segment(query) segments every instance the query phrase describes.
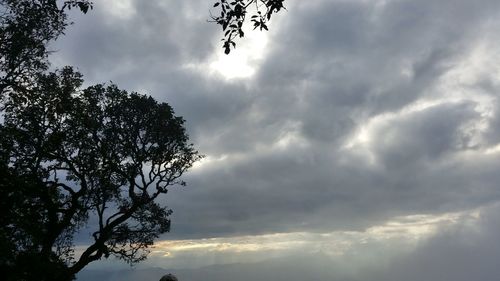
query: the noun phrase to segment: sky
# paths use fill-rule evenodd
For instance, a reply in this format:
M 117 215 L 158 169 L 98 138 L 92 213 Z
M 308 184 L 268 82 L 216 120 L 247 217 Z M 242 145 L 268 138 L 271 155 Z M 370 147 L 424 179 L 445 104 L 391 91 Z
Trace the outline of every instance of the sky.
M 207 22 L 212 1 L 126 0 L 96 0 L 92 11 L 85 15 L 73 14 L 74 23 L 54 45 L 53 66 L 73 65 L 82 72 L 88 85 L 113 82 L 123 89 L 151 95 L 160 101 L 167 102 L 185 119 L 191 142 L 206 157 L 185 174 L 186 187 L 173 187 L 162 202 L 173 209 L 171 233 L 161 236 L 149 259 L 138 267 L 195 268 L 236 263 L 261 268 L 266 262 L 295 265 L 298 257 L 308 257 L 303 264 L 314 272 L 319 261 L 333 269 L 319 276 L 332 280 L 493 280 L 500 275 L 500 186 L 500 61 L 500 2 L 496 0 L 285 0 L 286 10 L 273 17 L 268 32 L 248 31 L 229 56 L 223 53 L 220 27 Z

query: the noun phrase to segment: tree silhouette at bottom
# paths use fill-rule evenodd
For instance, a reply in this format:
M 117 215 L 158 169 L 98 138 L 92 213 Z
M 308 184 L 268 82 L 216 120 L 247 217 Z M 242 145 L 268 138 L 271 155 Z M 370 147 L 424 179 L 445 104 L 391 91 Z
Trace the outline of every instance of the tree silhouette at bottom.
M 186 184 L 179 178 L 201 157 L 188 141 L 183 119 L 174 115 L 172 108 L 167 103 L 159 103 L 151 97 L 121 90 L 114 85 L 97 85 L 82 89 L 83 77 L 69 66 L 59 71 L 37 75 L 33 84 L 19 92 L 12 92 L 3 105 L 3 121 L 0 127 L 0 186 L 3 192 L 0 235 L 0 269 L 9 280 L 71 280 L 77 272 L 93 261 L 113 256 L 132 264 L 145 259 L 150 246 L 159 235 L 169 231 L 171 210 L 159 204 L 158 199 L 172 186 Z M 74 237 L 84 228 L 95 228 L 89 233 L 92 241 L 84 250 L 75 252 Z

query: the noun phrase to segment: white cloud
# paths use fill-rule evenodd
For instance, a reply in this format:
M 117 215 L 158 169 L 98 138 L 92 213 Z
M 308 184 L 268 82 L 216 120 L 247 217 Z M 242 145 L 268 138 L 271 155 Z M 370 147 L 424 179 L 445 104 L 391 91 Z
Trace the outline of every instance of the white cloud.
M 111 17 L 115 17 L 119 19 L 128 19 L 132 17 L 137 13 L 134 7 L 133 0 L 108 0 L 101 3 L 96 3 L 96 9 L 102 9 L 106 12 L 110 14 Z

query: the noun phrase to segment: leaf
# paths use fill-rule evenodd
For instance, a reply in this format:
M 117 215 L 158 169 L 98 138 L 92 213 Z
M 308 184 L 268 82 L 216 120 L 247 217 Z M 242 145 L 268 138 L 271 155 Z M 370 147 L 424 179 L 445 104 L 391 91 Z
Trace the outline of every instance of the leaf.
M 87 13 L 89 9 L 89 5 L 85 3 L 80 2 L 76 4 L 78 5 L 78 6 L 81 11 L 85 14 Z
M 213 7 L 216 7 L 220 5 L 220 2 L 218 2 L 214 4 Z

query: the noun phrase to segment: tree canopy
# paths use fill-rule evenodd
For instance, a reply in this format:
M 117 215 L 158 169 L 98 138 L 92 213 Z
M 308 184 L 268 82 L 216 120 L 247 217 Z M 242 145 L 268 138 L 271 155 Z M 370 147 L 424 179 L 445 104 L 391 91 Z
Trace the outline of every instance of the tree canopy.
M 74 275 L 90 263 L 105 257 L 114 256 L 132 264 L 144 259 L 155 238 L 169 230 L 171 210 L 159 203 L 158 198 L 173 186 L 186 184 L 179 178 L 201 157 L 190 143 L 184 127 L 184 120 L 176 115 L 167 103 L 159 102 L 148 96 L 121 90 L 114 84 L 104 85 L 100 84 L 83 88 L 83 76 L 68 66 L 50 73 L 47 44 L 62 35 L 68 24 L 67 9 L 77 8 L 85 13 L 93 7 L 90 1 L 22 0 L 0 0 L 0 186 L 2 193 L 0 204 L 0 272 L 4 280 L 72 280 Z M 81 252 L 74 252 L 75 236 L 83 229 L 92 229 L 88 246 Z
M 37 280 L 46 275 L 46 280 L 56 280 L 56 276 L 42 268 L 38 271 L 33 266 L 47 263 L 65 269 L 53 271 L 70 277 L 91 262 L 112 255 L 131 264 L 146 258 L 147 249 L 160 234 L 169 231 L 171 211 L 154 201 L 162 194 L 166 194 L 171 185 L 185 185 L 179 178 L 200 157 L 188 140 L 183 124 L 183 119 L 174 115 L 172 108 L 167 103 L 159 103 L 150 97 L 120 90 L 114 85 L 96 85 L 81 90 L 81 75 L 68 67 L 59 71 L 37 75 L 35 88 L 15 95 L 5 103 L 4 121 L 0 129 L 0 146 L 3 178 L 2 187 L 5 191 L 2 218 L 5 222 L 0 234 L 8 253 L 2 255 L 2 265 L 12 272 L 30 274 Z M 90 216 L 97 219 L 90 246 L 78 257 L 73 251 L 73 239 L 76 232 L 87 223 Z M 45 263 L 32 263 L 33 259 L 40 259 Z
M 92 3 L 87 0 L 69 0 L 61 2 L 54 0 L 0 0 L 0 97 L 4 96 L 5 92 L 12 88 L 16 91 L 18 87 L 31 83 L 35 73 L 46 70 L 48 66 L 47 56 L 50 52 L 47 48 L 47 44 L 62 35 L 68 24 L 67 10 L 74 8 L 80 9 L 85 14 L 92 8 Z

